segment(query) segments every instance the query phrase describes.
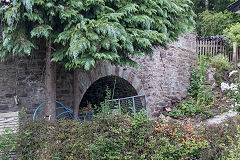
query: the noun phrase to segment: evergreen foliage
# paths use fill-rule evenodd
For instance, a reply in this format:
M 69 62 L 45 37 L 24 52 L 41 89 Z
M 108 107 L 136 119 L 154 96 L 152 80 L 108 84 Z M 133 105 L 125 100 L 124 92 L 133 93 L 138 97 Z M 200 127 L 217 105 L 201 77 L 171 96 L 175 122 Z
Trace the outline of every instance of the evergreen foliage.
M 240 15 L 236 13 L 228 12 L 228 11 L 216 13 L 216 12 L 209 11 L 205 11 L 200 14 L 199 13 L 198 19 L 197 28 L 199 35 L 203 36 L 204 37 L 210 36 L 223 35 L 223 30 L 240 21 Z
M 238 1 L 236 0 L 208 0 L 209 4 L 208 8 L 210 9 L 206 11 L 206 0 L 192 0 L 194 4 L 194 10 L 197 15 L 198 15 L 196 19 L 196 28 L 199 36 L 207 37 L 210 36 L 222 35 L 223 34 L 223 30 L 228 27 L 237 22 L 239 22 L 240 16 L 239 14 L 233 13 L 227 11 L 228 7 L 231 3 Z
M 2 36 L 0 40 L 0 46 L 1 50 L 0 54 L 1 60 L 6 60 L 8 57 L 30 55 L 35 50 L 46 49 L 45 43 L 49 38 L 53 43 L 52 47 L 55 52 L 52 57 L 52 61 L 63 62 L 67 68 L 83 67 L 87 70 L 96 63 L 97 60 L 110 61 L 116 64 L 136 66 L 136 63 L 132 61 L 130 57 L 134 56 L 141 56 L 143 52 L 151 56 L 152 52 L 151 47 L 160 45 L 165 47 L 169 41 L 176 40 L 179 35 L 193 29 L 194 20 L 194 14 L 191 7 L 193 3 L 189 0 L 128 0 L 130 1 L 112 0 L 22 0 L 15 0 L 11 3 L 3 5 L 0 9 L 1 24 L 0 29 Z
M 210 11 L 221 12 L 225 11 L 230 4 L 237 1 L 238 0 L 208 0 L 209 2 L 209 9 Z M 206 10 L 205 1 L 207 0 L 192 0 L 194 4 L 194 10 L 196 14 L 201 13 Z

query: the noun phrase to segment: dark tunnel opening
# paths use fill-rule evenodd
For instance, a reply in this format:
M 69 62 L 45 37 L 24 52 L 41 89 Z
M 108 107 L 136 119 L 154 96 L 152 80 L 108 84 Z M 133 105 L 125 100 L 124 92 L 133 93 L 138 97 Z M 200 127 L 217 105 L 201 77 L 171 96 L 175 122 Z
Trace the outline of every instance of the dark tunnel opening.
M 122 78 L 115 76 L 107 76 L 102 78 L 101 78 L 92 84 L 87 90 L 82 99 L 79 107 L 80 109 L 88 106 L 88 104 L 91 104 L 92 106 L 97 105 L 99 108 L 101 101 L 102 103 L 105 99 L 106 96 L 106 92 L 107 86 L 113 95 L 114 83 L 115 83 L 115 87 L 113 99 L 123 98 L 128 97 L 135 96 L 137 95 L 137 91 L 135 89 L 129 82 Z M 115 81 L 115 79 L 116 80 L 116 84 Z

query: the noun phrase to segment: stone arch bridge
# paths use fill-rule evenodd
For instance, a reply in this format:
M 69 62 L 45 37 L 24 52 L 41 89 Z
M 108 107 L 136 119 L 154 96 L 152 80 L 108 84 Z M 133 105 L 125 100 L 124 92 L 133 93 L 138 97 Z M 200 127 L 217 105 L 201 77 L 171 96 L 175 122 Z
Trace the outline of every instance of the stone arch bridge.
M 99 102 L 102 98 L 106 85 L 109 85 L 111 89 L 115 80 L 117 81 L 115 98 L 121 98 L 125 96 L 133 96 L 136 94 L 146 95 L 147 103 L 147 108 L 151 116 L 158 116 L 160 110 L 165 106 L 170 106 L 179 101 L 187 95 L 187 87 L 189 84 L 190 73 L 193 65 L 197 58 L 196 49 L 196 39 L 194 34 L 187 34 L 180 37 L 178 42 L 170 44 L 168 49 L 166 50 L 160 47 L 154 48 L 154 53 L 152 57 L 144 57 L 136 60 L 142 68 L 138 70 L 134 68 L 114 66 L 108 63 L 97 63 L 96 66 L 87 72 L 81 71 L 79 78 L 78 76 L 81 103 L 80 107 L 95 97 Z M 28 117 L 31 117 L 35 109 L 41 102 L 45 100 L 44 93 L 44 56 L 40 55 L 35 57 L 17 59 L 6 63 L 0 63 L 0 113 L 9 113 L 18 111 L 25 106 Z M 57 99 L 71 108 L 73 99 L 73 73 L 65 70 L 62 66 L 58 66 L 57 83 Z

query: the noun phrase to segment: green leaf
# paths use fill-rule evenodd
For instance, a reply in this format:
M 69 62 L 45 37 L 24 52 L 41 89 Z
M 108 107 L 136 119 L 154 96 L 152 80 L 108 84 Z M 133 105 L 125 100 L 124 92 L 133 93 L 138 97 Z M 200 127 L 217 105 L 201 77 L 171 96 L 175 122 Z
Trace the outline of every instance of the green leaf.
M 65 48 L 60 48 L 62 49 L 59 49 L 55 52 L 53 53 L 51 61 L 59 62 L 63 60 L 64 56 L 65 56 L 66 50 Z
M 23 4 L 27 10 L 32 11 L 32 7 L 31 0 L 22 0 Z
M 31 37 L 41 38 L 40 37 L 48 38 L 51 30 L 53 29 L 48 25 L 40 25 L 32 29 L 31 33 L 30 31 Z

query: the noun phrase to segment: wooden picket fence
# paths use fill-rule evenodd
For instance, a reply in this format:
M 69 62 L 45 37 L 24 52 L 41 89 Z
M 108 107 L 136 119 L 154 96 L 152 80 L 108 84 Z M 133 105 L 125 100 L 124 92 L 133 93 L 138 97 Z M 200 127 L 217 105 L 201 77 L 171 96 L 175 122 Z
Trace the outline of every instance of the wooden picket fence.
M 218 54 L 222 54 L 227 57 L 230 62 L 233 62 L 233 54 L 231 50 L 230 52 L 230 48 L 225 45 L 223 41 L 214 39 L 212 40 L 199 39 L 197 38 L 196 44 L 197 52 L 199 55 L 199 56 L 203 55 L 213 57 Z M 238 49 L 237 57 L 236 57 L 238 62 L 240 59 L 240 46 Z

